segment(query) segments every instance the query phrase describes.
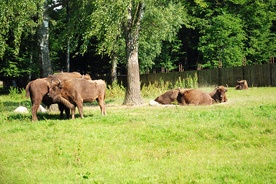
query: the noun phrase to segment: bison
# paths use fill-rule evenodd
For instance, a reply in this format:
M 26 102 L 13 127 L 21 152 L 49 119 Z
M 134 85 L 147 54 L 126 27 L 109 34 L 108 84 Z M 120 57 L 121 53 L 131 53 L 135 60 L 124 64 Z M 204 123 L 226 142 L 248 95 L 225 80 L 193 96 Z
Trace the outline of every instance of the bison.
M 47 106 L 49 107 L 51 104 L 55 103 L 52 98 L 51 98 L 47 95 L 49 91 L 50 84 L 52 81 L 57 79 L 62 81 L 65 80 L 75 78 L 82 78 L 91 79 L 89 75 L 84 76 L 77 72 L 67 73 L 69 72 L 65 72 L 61 73 L 50 75 L 46 78 L 40 78 L 32 81 L 27 84 L 25 90 L 26 88 L 26 96 L 27 98 L 31 97 L 32 109 L 32 121 L 36 121 L 38 120 L 37 115 L 37 111 L 41 102 Z M 70 114 L 70 110 L 63 105 L 62 103 L 57 103 L 59 104 L 59 108 L 61 112 L 60 115 L 63 116 L 63 110 L 65 110 L 67 117 L 68 118 Z
M 175 101 L 180 105 L 187 105 L 191 104 L 198 105 L 208 105 L 212 104 L 212 98 L 208 94 L 201 91 L 202 90 L 194 89 L 182 89 L 178 88 L 180 89 L 174 89 L 170 90 L 159 96 L 155 99 L 155 101 L 161 104 L 170 104 Z
M 179 93 L 179 90 L 177 89 L 172 89 L 174 90 L 170 90 L 159 96 L 153 101 L 155 101 L 161 104 L 170 104 L 176 100 Z
M 235 88 L 237 90 L 244 90 L 248 89 L 248 85 L 246 80 L 239 80 L 241 81 L 237 81 L 237 84 Z
M 179 89 L 179 94 L 177 98 L 179 105 L 187 105 L 191 104 L 198 105 L 211 105 L 212 103 L 212 99 L 210 95 L 209 94 L 202 91 L 198 89 Z
M 227 92 L 227 88 L 226 88 L 223 86 L 219 86 L 217 87 L 211 92 L 209 94 L 215 103 L 216 102 L 225 102 L 227 101 L 226 92 Z
M 49 91 L 49 95 L 53 98 L 54 102 L 60 102 L 64 104 L 66 106 L 71 109 L 72 119 L 75 119 L 75 105 L 78 108 L 81 118 L 83 118 L 83 102 L 91 102 L 95 100 L 97 100 L 101 110 L 101 114 L 104 115 L 106 114 L 105 103 L 104 101 L 105 97 L 106 87 L 106 83 L 102 80 L 89 80 L 74 78 L 76 79 L 70 79 L 70 80 L 54 82 L 51 86 Z

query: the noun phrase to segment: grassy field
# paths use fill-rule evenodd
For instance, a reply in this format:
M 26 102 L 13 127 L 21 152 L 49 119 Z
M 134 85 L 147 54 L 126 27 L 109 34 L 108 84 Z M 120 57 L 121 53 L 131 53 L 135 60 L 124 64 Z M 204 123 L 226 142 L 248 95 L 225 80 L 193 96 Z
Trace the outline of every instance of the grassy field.
M 80 119 L 77 113 L 76 120 L 59 120 L 58 113 L 46 114 L 39 114 L 40 121 L 34 123 L 30 121 L 31 114 L 17 114 L 12 111 L 19 105 L 24 105 L 30 110 L 30 100 L 25 99 L 24 94 L 13 94 L 0 96 L 0 147 L 0 183 L 10 184 L 25 183 L 31 184 L 42 183 L 144 183 L 271 183 L 276 183 L 276 88 L 269 87 L 265 88 L 251 88 L 246 91 L 238 91 L 231 89 L 227 92 L 228 102 L 224 104 L 217 104 L 210 106 L 149 106 L 148 101 L 165 91 L 157 91 L 151 94 L 147 90 L 143 90 L 143 94 L 145 105 L 137 107 L 129 106 L 122 106 L 123 95 L 115 95 L 119 93 L 108 92 L 106 101 L 107 105 L 107 116 L 101 116 L 99 107 L 87 103 L 84 110 L 85 119 Z M 206 92 L 212 88 L 204 88 Z

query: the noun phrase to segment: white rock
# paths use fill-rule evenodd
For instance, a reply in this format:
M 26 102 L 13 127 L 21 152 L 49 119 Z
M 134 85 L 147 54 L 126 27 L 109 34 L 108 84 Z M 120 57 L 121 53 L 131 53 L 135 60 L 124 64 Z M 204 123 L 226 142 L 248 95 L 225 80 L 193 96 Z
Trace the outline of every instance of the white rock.
M 38 109 L 38 112 L 46 113 L 47 111 L 41 104 Z
M 157 102 L 153 100 L 150 100 L 149 104 L 152 106 L 157 106 L 162 105 Z
M 14 111 L 14 112 L 21 113 L 28 113 L 28 109 L 27 108 L 23 106 L 21 106 L 17 107 Z

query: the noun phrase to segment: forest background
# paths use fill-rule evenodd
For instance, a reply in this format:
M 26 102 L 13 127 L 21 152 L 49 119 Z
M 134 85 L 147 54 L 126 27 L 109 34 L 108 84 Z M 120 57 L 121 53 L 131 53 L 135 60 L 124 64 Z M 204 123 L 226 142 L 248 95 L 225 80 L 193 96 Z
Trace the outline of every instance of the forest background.
M 217 1 L 205 0 L 176 0 L 172 1 L 164 0 L 158 1 L 150 0 L 108 1 L 98 0 L 94 1 L 84 0 L 27 0 L 10 1 L 6 0 L 0 2 L 0 80 L 7 81 L 15 81 L 19 87 L 24 87 L 27 81 L 40 77 L 44 77 L 58 71 L 77 71 L 90 74 L 93 78 L 100 74 L 110 75 L 115 81 L 118 74 L 144 74 L 155 68 L 162 68 L 168 71 L 179 70 L 179 66 L 184 70 L 226 67 L 260 64 L 274 62 L 276 50 L 276 17 L 275 0 L 260 1 L 242 0 Z M 129 89 L 134 88 L 130 93 L 135 93 L 135 86 L 139 86 L 139 82 L 133 86 L 129 85 Z M 127 82 L 130 84 L 140 79 Z M 135 98 L 139 100 L 139 94 Z

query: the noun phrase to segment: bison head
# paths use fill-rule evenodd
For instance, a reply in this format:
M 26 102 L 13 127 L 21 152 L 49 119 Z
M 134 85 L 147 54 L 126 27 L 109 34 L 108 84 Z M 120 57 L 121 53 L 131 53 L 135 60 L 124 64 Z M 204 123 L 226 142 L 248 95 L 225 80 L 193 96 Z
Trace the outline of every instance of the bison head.
M 238 83 L 237 84 L 235 89 L 239 90 L 248 89 L 248 85 L 246 80 L 241 80 L 236 82 Z
M 54 102 L 60 102 L 61 92 L 62 86 L 62 82 L 58 79 L 59 80 L 55 82 L 53 81 L 51 82 L 51 86 L 50 86 L 48 95 L 52 98 Z
M 216 90 L 215 88 L 217 96 L 219 101 L 222 102 L 226 102 L 227 100 L 226 96 L 226 92 L 228 91 L 226 87 L 222 86 L 218 86 L 217 88 L 216 86 Z

